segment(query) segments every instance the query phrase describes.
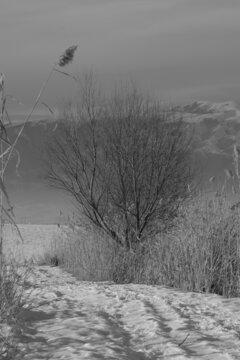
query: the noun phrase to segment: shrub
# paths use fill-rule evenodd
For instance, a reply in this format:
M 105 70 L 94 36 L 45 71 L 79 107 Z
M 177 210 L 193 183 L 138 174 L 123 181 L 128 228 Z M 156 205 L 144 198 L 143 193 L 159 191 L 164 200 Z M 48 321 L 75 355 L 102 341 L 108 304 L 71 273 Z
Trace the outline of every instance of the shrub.
M 179 207 L 189 195 L 188 186 L 192 179 L 190 145 L 190 135 L 187 124 L 182 121 L 181 116 L 170 109 L 165 109 L 159 104 L 143 96 L 134 88 L 124 94 L 116 92 L 110 100 L 97 100 L 96 91 L 91 79 L 82 90 L 82 95 L 79 107 L 71 109 L 65 113 L 65 118 L 55 135 L 49 139 L 48 152 L 48 172 L 47 177 L 51 185 L 67 192 L 73 197 L 79 210 L 79 219 L 83 215 L 97 228 L 102 230 L 118 244 L 124 246 L 129 250 L 134 248 L 138 243 L 144 242 L 149 235 L 155 235 L 165 228 L 169 228 L 177 216 Z

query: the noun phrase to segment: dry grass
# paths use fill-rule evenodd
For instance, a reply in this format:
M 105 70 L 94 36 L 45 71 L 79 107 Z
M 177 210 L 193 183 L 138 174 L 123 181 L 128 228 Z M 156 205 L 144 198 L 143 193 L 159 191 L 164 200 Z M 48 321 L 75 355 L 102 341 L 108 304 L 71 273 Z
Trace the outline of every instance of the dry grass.
M 127 253 L 122 250 L 115 265 L 115 281 L 120 282 L 141 282 L 149 284 L 156 284 L 165 285 L 191 291 L 211 292 L 230 297 L 235 296 L 239 296 L 240 292 L 239 284 L 240 266 L 240 259 L 239 255 L 240 247 L 240 220 L 238 206 L 232 209 L 223 193 L 221 196 L 205 202 L 199 199 L 186 208 L 175 230 L 168 234 L 164 234 L 160 237 L 146 244 L 143 249 L 139 250 L 135 253 Z
M 201 202 L 202 206 L 197 205 L 193 205 L 187 210 L 183 220 L 179 225 L 176 248 L 177 252 L 177 266 L 179 277 L 179 287 L 189 290 L 193 290 L 211 292 L 226 296 L 239 296 L 239 282 L 240 268 L 239 247 L 240 224 L 239 211 L 238 207 L 233 208 L 224 192 L 220 196 Z
M 27 299 L 25 292 L 25 287 L 27 279 L 31 272 L 31 266 L 28 264 L 20 265 L 13 260 L 6 261 L 4 257 L 0 274 L 0 359 L 14 359 L 17 349 L 17 338 L 21 331 L 21 315 L 23 308 L 26 303 Z
M 157 284 L 179 288 L 189 291 L 195 291 L 215 293 L 229 297 L 239 296 L 240 291 L 239 284 L 240 266 L 239 255 L 240 215 L 238 205 L 234 206 L 227 198 L 227 193 L 216 194 L 211 200 L 199 197 L 183 209 L 175 229 L 169 233 L 147 241 L 144 245 L 133 252 L 116 246 L 111 240 L 93 230 L 89 231 L 76 227 L 63 229 L 62 236 L 55 239 L 50 249 L 46 250 L 42 263 L 62 266 L 82 280 L 97 281 L 111 280 L 120 283 L 136 283 Z
M 112 241 L 104 235 L 102 235 L 91 228 L 87 230 L 76 226 L 71 226 L 67 227 L 63 227 L 61 236 L 56 236 L 49 247 L 46 248 L 45 253 L 39 260 L 40 265 L 46 264 L 55 266 L 59 265 L 64 267 L 68 271 L 77 276 L 80 280 L 95 281 L 100 281 L 109 280 L 111 277 L 112 270 L 116 249 Z

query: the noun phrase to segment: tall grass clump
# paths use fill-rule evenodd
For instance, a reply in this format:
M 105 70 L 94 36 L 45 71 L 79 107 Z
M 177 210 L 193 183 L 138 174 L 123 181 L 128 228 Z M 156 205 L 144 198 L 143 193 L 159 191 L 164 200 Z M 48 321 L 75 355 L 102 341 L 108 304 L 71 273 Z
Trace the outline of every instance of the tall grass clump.
M 21 266 L 12 259 L 7 261 L 3 256 L 2 266 L 0 272 L 0 359 L 14 359 L 18 346 L 18 339 L 22 329 L 21 318 L 21 313 L 27 302 L 25 287 L 28 277 L 31 273 L 31 268 L 30 264 L 22 264 Z
M 111 239 L 101 232 L 91 227 L 81 227 L 75 224 L 70 223 L 69 226 L 62 227 L 62 233 L 60 237 L 54 239 L 42 258 L 39 259 L 39 264 L 44 265 L 60 266 L 69 272 L 75 275 L 78 279 L 86 281 L 106 281 L 112 279 L 112 270 L 117 246 Z
M 167 234 L 163 234 L 145 244 L 144 248 L 139 248 L 134 252 L 127 253 L 123 248 L 116 259 L 113 269 L 113 280 L 117 282 L 132 282 L 163 285 L 183 289 L 189 291 L 196 291 L 214 293 L 230 297 L 240 295 L 239 278 L 240 273 L 239 242 L 240 228 L 239 211 L 238 207 L 232 207 L 223 193 L 219 197 L 208 200 L 200 197 L 191 204 L 184 208 L 177 226 Z
M 240 267 L 239 254 L 239 240 L 240 230 L 239 211 L 238 207 L 233 207 L 226 193 L 222 193 L 213 199 L 199 200 L 198 205 L 192 205 L 186 212 L 183 220 L 179 226 L 176 238 L 178 255 L 176 259 L 179 287 L 183 287 L 189 290 L 215 293 L 229 297 L 238 296 L 240 291 L 239 284 Z

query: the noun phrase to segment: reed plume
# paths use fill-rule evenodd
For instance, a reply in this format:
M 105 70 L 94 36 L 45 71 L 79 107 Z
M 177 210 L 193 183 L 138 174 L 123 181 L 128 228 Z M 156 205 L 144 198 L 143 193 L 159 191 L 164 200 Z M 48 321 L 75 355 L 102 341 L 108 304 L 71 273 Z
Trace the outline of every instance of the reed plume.
M 4 87 L 5 77 L 3 73 L 0 73 L 0 93 L 1 93 Z
M 40 98 L 48 83 L 50 79 L 53 72 L 58 70 L 55 67 L 56 64 L 61 67 L 68 65 L 73 60 L 75 51 L 77 50 L 77 46 L 75 45 L 66 49 L 59 59 L 54 65 L 49 74 L 47 78 L 44 82 L 38 94 L 31 110 L 24 121 L 22 126 L 17 135 L 13 143 L 9 152 L 8 157 L 5 163 L 4 169 L 3 170 L 5 171 L 8 164 L 10 160 L 12 153 L 15 149 L 17 143 L 26 125 L 30 119 L 35 109 L 39 103 Z M 67 74 L 65 73 L 65 75 L 69 75 Z M 57 71 L 60 72 L 62 71 Z
M 71 46 L 65 50 L 63 54 L 61 55 L 59 59 L 58 64 L 61 67 L 63 67 L 67 65 L 71 62 L 73 61 L 74 56 L 76 49 L 77 51 L 77 46 L 75 45 L 73 46 Z

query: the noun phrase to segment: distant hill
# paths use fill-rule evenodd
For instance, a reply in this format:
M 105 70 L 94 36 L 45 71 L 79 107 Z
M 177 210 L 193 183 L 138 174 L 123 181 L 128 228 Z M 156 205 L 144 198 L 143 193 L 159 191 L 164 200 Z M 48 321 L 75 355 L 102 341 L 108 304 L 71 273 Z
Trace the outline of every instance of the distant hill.
M 30 222 L 55 223 L 64 220 L 59 214 L 60 210 L 67 213 L 70 211 L 70 201 L 66 202 L 66 196 L 59 191 L 49 188 L 44 178 L 46 171 L 45 165 L 43 160 L 45 152 L 45 146 L 47 138 L 53 132 L 58 133 L 57 120 L 42 119 L 41 121 L 35 122 L 29 122 L 24 129 L 23 136 L 18 140 L 17 149 L 21 156 L 21 161 L 18 169 L 19 175 L 17 175 L 16 170 L 17 157 L 15 156 L 11 161 L 8 168 L 6 179 L 7 185 L 14 205 L 16 203 L 16 213 L 20 222 L 24 222 L 23 218 Z M 204 101 L 196 101 L 174 109 L 183 115 L 183 119 L 193 127 L 194 131 L 194 135 L 192 147 L 194 162 L 197 166 L 199 179 L 202 183 L 209 184 L 209 177 L 216 176 L 217 180 L 223 182 L 226 178 L 225 169 L 233 170 L 233 161 L 232 157 L 234 144 L 240 145 L 240 110 L 237 103 L 231 102 L 215 103 Z M 21 124 L 16 124 L 7 131 L 12 142 L 20 129 Z
M 225 169 L 233 170 L 233 145 L 235 144 L 240 146 L 240 111 L 237 104 L 233 102 L 214 103 L 205 101 L 196 101 L 192 103 L 176 109 L 182 112 L 185 121 L 193 125 L 195 132 L 193 144 L 193 150 L 196 158 L 196 162 L 198 162 L 202 173 L 202 180 L 206 181 L 210 176 L 217 176 L 221 182 L 225 177 Z

